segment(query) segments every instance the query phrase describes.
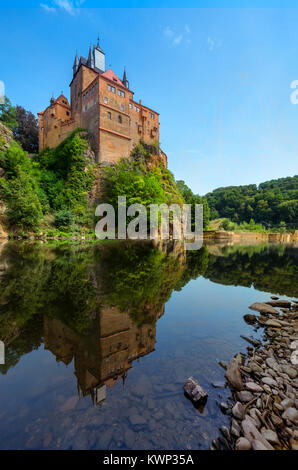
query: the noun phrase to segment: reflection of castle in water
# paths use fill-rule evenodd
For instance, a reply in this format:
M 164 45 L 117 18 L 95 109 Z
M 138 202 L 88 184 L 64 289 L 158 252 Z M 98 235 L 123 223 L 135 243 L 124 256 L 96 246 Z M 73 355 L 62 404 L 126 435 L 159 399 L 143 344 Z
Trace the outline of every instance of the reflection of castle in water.
M 44 317 L 44 346 L 54 354 L 58 360 L 67 365 L 74 359 L 74 372 L 77 378 L 79 395 L 85 396 L 90 395 L 94 403 L 98 404 L 106 398 L 106 388 L 111 387 L 122 378 L 124 383 L 128 371 L 132 366 L 133 360 L 151 353 L 155 349 L 156 335 L 156 321 L 164 314 L 164 305 L 155 315 L 155 320 L 151 323 L 138 327 L 127 312 L 121 312 L 117 307 L 102 307 L 94 323 L 94 327 L 91 334 L 82 335 L 62 323 L 59 319 Z

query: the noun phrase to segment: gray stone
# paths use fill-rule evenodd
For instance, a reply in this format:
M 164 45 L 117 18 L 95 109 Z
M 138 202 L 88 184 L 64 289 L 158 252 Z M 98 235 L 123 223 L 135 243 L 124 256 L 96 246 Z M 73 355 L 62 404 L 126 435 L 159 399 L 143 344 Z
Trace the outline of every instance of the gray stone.
M 270 386 L 274 386 L 277 387 L 277 382 L 271 377 L 265 376 L 267 377 L 263 377 L 262 380 L 263 383 Z
M 270 443 L 273 444 L 279 444 L 279 441 L 276 432 L 272 430 L 263 428 L 261 431 L 262 436 Z
M 231 424 L 231 434 L 236 437 L 239 437 L 241 432 L 241 430 L 240 426 L 237 421 L 233 418 L 232 417 Z
M 184 385 L 184 390 L 187 395 L 193 402 L 197 403 L 201 403 L 206 402 L 208 395 L 205 391 L 193 377 L 190 377 L 186 382 Z
M 244 415 L 244 409 L 243 405 L 239 402 L 237 402 L 234 406 L 232 410 L 232 413 L 235 418 L 242 420 Z
M 246 390 L 238 392 L 237 393 L 237 397 L 239 401 L 246 403 L 252 400 L 254 397 L 252 393 Z
M 273 307 L 265 303 L 257 302 L 256 302 L 249 306 L 250 309 L 260 312 L 260 313 L 269 314 L 279 315 L 279 312 Z
M 245 385 L 246 389 L 252 392 L 259 393 L 257 392 L 262 392 L 263 390 L 263 388 L 254 382 L 247 382 Z
M 268 449 L 266 445 L 265 445 L 261 442 L 257 440 L 253 440 L 251 441 L 252 449 L 255 450 L 262 450 L 260 451 L 267 450 L 271 450 L 269 449 Z
M 283 365 L 282 368 L 283 372 L 285 372 L 290 378 L 295 379 L 297 376 L 298 375 L 296 370 L 295 368 L 288 365 Z
M 290 420 L 292 422 L 296 424 L 298 424 L 298 412 L 295 408 L 291 407 L 290 407 L 286 409 L 282 415 L 282 418 L 286 420 Z
M 294 400 L 290 398 L 285 398 L 280 404 L 283 410 L 285 410 L 290 407 L 293 407 L 294 403 Z
M 236 441 L 235 448 L 237 450 L 246 450 L 246 451 L 251 449 L 251 444 L 249 440 L 243 437 L 241 437 Z
M 268 442 L 261 434 L 258 430 L 253 421 L 249 416 L 246 416 L 245 420 L 242 421 L 242 427 L 244 435 L 251 443 L 253 440 L 261 442 L 268 450 L 273 450 L 273 448 Z
M 230 362 L 227 367 L 227 370 L 225 376 L 226 378 L 233 387 L 237 390 L 241 390 L 243 389 L 243 385 L 240 371 L 238 362 L 236 358 L 233 358 Z
M 211 382 L 211 385 L 215 388 L 224 388 L 225 386 L 225 382 L 223 381 L 213 381 L 215 382 Z

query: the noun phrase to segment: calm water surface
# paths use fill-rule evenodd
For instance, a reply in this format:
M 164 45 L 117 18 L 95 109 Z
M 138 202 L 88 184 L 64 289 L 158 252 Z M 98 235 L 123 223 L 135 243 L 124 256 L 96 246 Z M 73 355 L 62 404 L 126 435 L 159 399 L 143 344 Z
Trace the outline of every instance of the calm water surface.
M 282 298 L 298 298 L 298 249 L 292 246 L 270 245 L 242 246 L 225 246 L 211 245 L 186 255 L 177 247 L 166 247 L 160 251 L 148 245 L 112 242 L 92 246 L 19 244 L 15 243 L 0 245 L 0 338 L 6 345 L 5 365 L 0 365 L 0 449 L 207 449 L 212 439 L 218 437 L 218 427 L 229 422 L 216 403 L 229 398 L 229 389 L 212 387 L 211 381 L 224 381 L 224 371 L 218 364 L 218 360 L 228 360 L 237 352 L 246 350 L 247 344 L 239 335 L 259 335 L 242 319 L 252 302 L 267 300 L 275 293 Z M 197 411 L 183 393 L 183 384 L 191 374 L 209 393 L 206 407 Z

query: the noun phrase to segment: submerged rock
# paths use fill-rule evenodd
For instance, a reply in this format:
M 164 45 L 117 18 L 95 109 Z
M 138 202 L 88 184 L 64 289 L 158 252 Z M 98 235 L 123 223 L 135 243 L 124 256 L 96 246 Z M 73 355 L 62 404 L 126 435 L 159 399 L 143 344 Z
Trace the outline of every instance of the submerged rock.
M 184 385 L 184 390 L 186 394 L 193 402 L 197 404 L 206 402 L 208 395 L 205 391 L 193 377 L 190 377 L 186 382 Z

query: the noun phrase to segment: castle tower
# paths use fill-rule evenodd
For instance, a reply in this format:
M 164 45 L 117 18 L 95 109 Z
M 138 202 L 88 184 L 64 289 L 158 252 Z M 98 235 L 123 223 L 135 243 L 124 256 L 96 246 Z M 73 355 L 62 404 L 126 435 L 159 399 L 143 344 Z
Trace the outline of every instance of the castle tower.
M 129 83 L 127 79 L 126 73 L 126 69 L 124 66 L 124 70 L 122 82 L 125 87 L 129 89 Z
M 97 44 L 98 45 L 94 46 L 93 52 L 94 60 L 94 67 L 100 71 L 100 73 L 106 72 L 105 71 L 105 55 L 104 51 L 100 48 L 99 40 L 99 36 L 97 39 Z

